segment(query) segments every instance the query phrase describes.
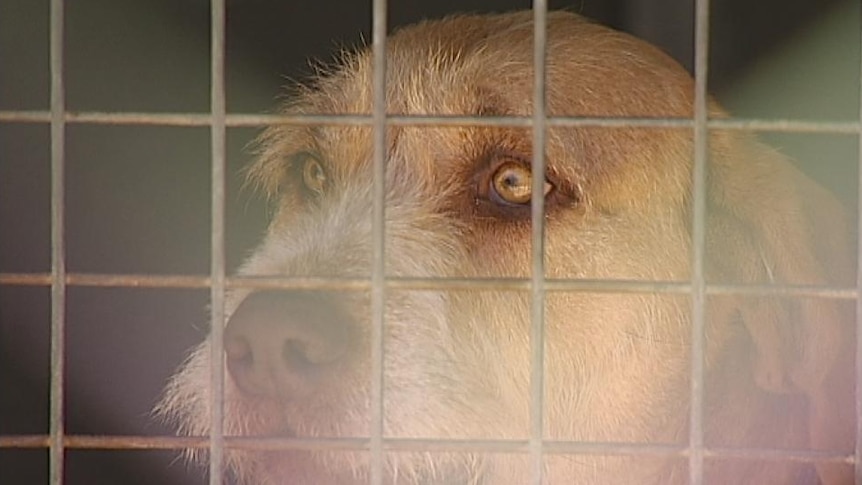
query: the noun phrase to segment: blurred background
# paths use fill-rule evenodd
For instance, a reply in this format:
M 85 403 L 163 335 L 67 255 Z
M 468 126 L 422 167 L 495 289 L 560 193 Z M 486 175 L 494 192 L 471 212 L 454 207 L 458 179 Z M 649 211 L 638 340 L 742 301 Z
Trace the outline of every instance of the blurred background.
M 206 275 L 209 271 L 210 219 L 210 141 L 207 127 L 116 126 L 70 123 L 66 129 L 67 268 L 69 272 Z M 860 120 L 860 6 L 858 0 L 724 0 L 711 3 L 709 90 L 737 117 L 786 118 L 820 121 Z M 160 435 L 173 433 L 149 414 L 163 386 L 189 349 L 206 336 L 208 290 L 71 287 L 67 295 L 66 432 L 75 434 Z M 66 105 L 69 111 L 203 113 L 209 112 L 209 5 L 207 0 L 77 0 L 66 3 L 65 44 Z M 302 79 L 310 73 L 309 59 L 330 59 L 340 46 L 354 46 L 371 37 L 370 1 L 326 0 L 303 2 L 280 0 L 227 0 L 227 99 L 229 113 L 271 113 L 289 79 Z M 50 271 L 50 127 L 44 123 L 1 122 L 0 127 L 0 273 L 42 273 Z M 0 285 L 0 435 L 43 434 L 48 432 L 50 287 Z M 49 110 L 49 1 L 0 0 L 0 112 Z M 659 45 L 687 67 L 693 66 L 693 0 L 573 0 L 551 2 L 551 7 L 570 9 Z M 205 470 L 188 465 L 172 451 L 67 450 L 67 484 L 193 484 L 205 481 Z M 851 135 L 763 133 L 763 139 L 795 158 L 803 169 L 834 191 L 850 209 L 855 211 L 858 139 Z M 260 238 L 266 224 L 267 208 L 254 194 L 241 190 L 241 169 L 252 158 L 246 147 L 259 130 L 233 127 L 228 130 L 227 268 L 234 269 Z M 490 12 L 529 8 L 529 2 L 510 0 L 392 0 L 389 9 L 389 28 L 457 12 Z M 0 484 L 42 484 L 48 481 L 48 450 L 4 448 L 0 450 Z

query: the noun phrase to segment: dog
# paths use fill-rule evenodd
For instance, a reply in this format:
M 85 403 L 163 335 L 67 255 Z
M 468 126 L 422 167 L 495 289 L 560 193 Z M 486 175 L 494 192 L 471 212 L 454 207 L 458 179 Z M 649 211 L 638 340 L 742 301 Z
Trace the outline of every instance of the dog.
M 552 279 L 691 281 L 694 133 L 690 126 L 554 126 L 547 128 L 546 174 L 531 173 L 532 130 L 522 126 L 437 126 L 400 124 L 386 130 L 384 266 L 386 276 L 413 278 L 529 278 L 531 274 L 531 202 L 534 177 L 544 177 L 545 277 Z M 853 384 L 853 302 L 825 297 L 710 292 L 705 299 L 703 426 L 705 483 L 853 483 L 853 466 L 842 459 L 789 459 L 749 450 L 816 451 L 850 455 L 854 443 Z M 550 441 L 683 447 L 688 443 L 691 390 L 692 298 L 687 292 L 617 292 L 598 289 L 548 291 L 544 300 L 545 336 L 543 438 Z M 530 436 L 530 292 L 513 289 L 436 287 L 427 289 L 388 288 L 383 305 L 383 433 L 385 438 L 468 440 L 527 440 Z M 371 436 L 372 296 L 368 290 L 238 289 L 229 293 L 226 306 L 224 428 L 227 437 L 358 438 Z M 705 278 L 709 285 L 853 285 L 851 234 L 842 205 L 781 155 L 742 131 L 710 129 L 706 183 Z M 373 266 L 373 127 L 366 125 L 279 125 L 266 129 L 249 179 L 273 201 L 273 217 L 262 243 L 238 271 L 240 275 L 369 279 Z M 389 115 L 533 116 L 533 23 L 530 11 L 491 15 L 460 15 L 401 28 L 387 40 L 386 108 Z M 656 47 L 568 12 L 550 12 L 548 18 L 546 106 L 548 116 L 693 118 L 695 85 L 687 72 Z M 385 449 L 382 466 L 384 484 L 523 484 L 531 480 L 529 455 L 515 451 L 421 450 Z M 242 484 L 367 484 L 371 454 L 366 450 L 246 449 L 228 446 L 226 464 Z M 543 484 L 688 484 L 687 454 L 591 452 L 547 452 L 542 465 Z M 325 68 L 284 107 L 284 114 L 371 114 L 373 54 L 367 49 L 344 55 L 337 65 Z M 157 409 L 185 435 L 209 434 L 210 342 L 203 342 L 170 382 Z M 715 102 L 709 101 L 710 118 L 728 116 Z

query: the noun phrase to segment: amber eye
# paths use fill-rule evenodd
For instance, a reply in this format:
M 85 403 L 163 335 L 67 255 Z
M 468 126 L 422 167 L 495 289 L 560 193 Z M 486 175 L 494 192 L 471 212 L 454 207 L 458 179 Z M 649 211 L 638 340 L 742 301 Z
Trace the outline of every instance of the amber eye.
M 503 203 L 517 205 L 529 204 L 531 199 L 532 189 L 532 174 L 528 166 L 515 162 L 506 162 L 499 166 L 494 173 L 491 179 L 491 190 L 494 198 Z M 544 186 L 544 194 L 547 195 L 552 187 L 547 181 Z
M 305 152 L 305 156 L 301 159 L 303 182 L 307 189 L 318 194 L 322 194 L 327 179 L 325 171 L 321 163 L 318 158 L 311 154 Z

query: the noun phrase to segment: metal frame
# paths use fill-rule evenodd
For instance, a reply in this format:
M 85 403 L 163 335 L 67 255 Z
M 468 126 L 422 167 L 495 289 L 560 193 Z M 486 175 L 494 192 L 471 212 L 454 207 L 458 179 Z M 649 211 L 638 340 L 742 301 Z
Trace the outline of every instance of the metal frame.
M 0 111 L 0 123 L 49 123 L 51 131 L 51 224 L 52 256 L 50 273 L 0 273 L 0 285 L 51 286 L 51 347 L 50 422 L 48 435 L 0 436 L 0 448 L 49 448 L 50 484 L 63 484 L 65 449 L 163 449 L 208 448 L 210 459 L 210 485 L 222 484 L 225 448 L 276 449 L 370 450 L 371 462 L 370 484 L 382 485 L 384 452 L 396 450 L 515 452 L 529 454 L 532 484 L 542 484 L 542 462 L 546 454 L 569 453 L 688 457 L 690 484 L 703 483 L 703 458 L 720 456 L 741 459 L 774 459 L 862 464 L 862 238 L 859 239 L 856 287 L 744 285 L 707 285 L 704 278 L 705 200 L 705 171 L 708 155 L 707 138 L 710 129 L 848 134 L 860 137 L 858 187 L 862 187 L 862 100 L 858 122 L 807 122 L 792 120 L 709 120 L 707 102 L 709 0 L 695 0 L 695 109 L 693 118 L 620 119 L 564 117 L 548 118 L 545 111 L 546 0 L 535 0 L 533 116 L 529 117 L 386 116 L 385 107 L 386 0 L 373 0 L 372 52 L 374 61 L 373 110 L 371 116 L 349 115 L 276 116 L 227 114 L 225 102 L 225 0 L 211 0 L 211 105 L 209 114 L 181 114 L 69 112 L 65 109 L 64 75 L 64 0 L 51 0 L 50 39 L 51 111 Z M 694 131 L 693 228 L 692 276 L 689 282 L 660 282 L 545 279 L 543 263 L 544 238 L 543 197 L 532 200 L 532 274 L 530 278 L 447 279 L 389 278 L 384 273 L 384 221 L 385 127 L 399 125 L 434 126 L 519 126 L 533 129 L 533 172 L 543 173 L 546 129 L 558 126 L 593 126 L 688 127 Z M 225 289 L 240 287 L 371 290 L 372 326 L 371 434 L 370 438 L 324 439 L 224 438 L 222 428 L 224 372 L 222 365 L 211 368 L 211 435 L 207 437 L 159 437 L 66 435 L 64 427 L 65 298 L 67 286 L 210 288 L 213 361 L 222 361 Z M 790 295 L 856 300 L 856 445 L 853 455 L 803 450 L 789 450 L 705 448 L 703 441 L 704 304 L 708 294 Z M 226 277 L 225 264 L 225 143 L 227 127 L 272 125 L 277 123 L 370 125 L 374 127 L 373 269 L 369 279 L 277 278 Z M 597 443 L 544 440 L 543 431 L 544 296 L 557 291 L 685 293 L 691 295 L 692 321 L 692 347 L 690 432 L 688 445 Z M 384 303 L 389 289 L 433 289 L 462 290 L 494 288 L 529 292 L 531 304 L 531 383 L 530 434 L 528 440 L 474 440 L 396 439 L 383 437 L 383 354 Z M 65 266 L 64 170 L 65 125 L 72 124 L 203 126 L 211 127 L 212 227 L 210 276 L 115 275 L 68 273 Z M 542 178 L 534 178 L 534 194 L 542 194 Z M 862 228 L 862 195 L 857 212 L 857 228 Z M 855 467 L 855 481 L 862 484 L 862 466 Z

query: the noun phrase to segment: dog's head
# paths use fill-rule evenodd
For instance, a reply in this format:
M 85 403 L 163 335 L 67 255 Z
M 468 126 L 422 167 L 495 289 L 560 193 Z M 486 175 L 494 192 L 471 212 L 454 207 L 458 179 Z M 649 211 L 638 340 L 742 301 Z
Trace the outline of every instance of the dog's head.
M 454 126 L 390 126 L 386 133 L 385 211 L 382 238 L 373 231 L 373 129 L 365 124 L 318 126 L 278 125 L 266 131 L 250 179 L 272 198 L 276 210 L 265 239 L 239 272 L 246 275 L 370 278 L 376 247 L 382 244 L 386 277 L 432 278 L 530 277 L 531 271 L 531 190 L 533 177 L 544 177 L 546 278 L 685 282 L 690 279 L 693 130 L 685 127 L 548 127 L 545 174 L 531 173 L 532 133 L 530 127 Z M 530 424 L 530 293 L 521 289 L 465 288 L 387 289 L 383 301 L 383 428 L 385 438 L 526 439 Z M 692 299 L 685 293 L 595 291 L 549 291 L 544 302 L 546 336 L 544 434 L 547 439 L 604 442 L 685 444 L 688 436 Z M 850 446 L 852 422 L 847 413 L 853 386 L 841 372 L 851 358 L 846 309 L 834 300 L 727 294 L 707 297 L 705 439 L 707 445 L 840 450 Z M 228 378 L 225 393 L 225 433 L 238 436 L 366 437 L 371 434 L 372 331 L 373 299 L 369 290 L 239 290 L 229 296 L 225 349 Z M 840 206 L 778 155 L 735 131 L 710 133 L 706 271 L 709 283 L 796 284 L 848 283 L 851 279 Z M 532 16 L 529 12 L 494 16 L 462 16 L 414 25 L 393 35 L 387 43 L 387 113 L 411 115 L 532 116 L 533 82 Z M 550 116 L 645 117 L 689 118 L 694 114 L 691 76 L 656 48 L 568 13 L 551 13 L 548 20 L 547 109 Z M 527 457 L 514 453 L 392 451 L 385 452 L 386 483 L 527 483 Z M 230 451 L 227 459 L 236 473 L 254 483 L 361 483 L 367 480 L 369 454 L 359 451 Z M 545 461 L 549 483 L 666 483 L 686 480 L 684 456 L 551 455 Z M 290 114 L 369 114 L 372 110 L 372 55 L 362 50 L 325 72 L 284 108 Z M 206 434 L 209 430 L 209 344 L 204 342 L 170 385 L 160 409 L 177 419 L 183 433 Z M 779 483 L 805 476 L 806 464 L 715 459 L 707 459 L 707 475 L 726 482 Z M 820 465 L 823 480 L 844 480 L 847 467 Z

